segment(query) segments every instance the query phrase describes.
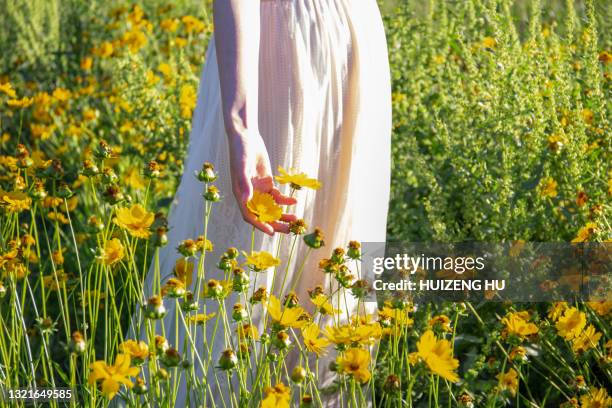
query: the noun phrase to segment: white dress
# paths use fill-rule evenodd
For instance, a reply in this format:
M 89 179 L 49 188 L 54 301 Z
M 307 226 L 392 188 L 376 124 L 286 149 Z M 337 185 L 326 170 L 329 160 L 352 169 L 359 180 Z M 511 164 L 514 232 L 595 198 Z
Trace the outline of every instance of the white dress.
M 297 192 L 298 203 L 290 210 L 308 223 L 310 230 L 317 226 L 324 231 L 326 246 L 312 253 L 295 289 L 303 303 L 307 298 L 307 290 L 324 283 L 325 276 L 317 267 L 318 259 L 329 256 L 333 248 L 346 245 L 350 240 L 380 242 L 385 240 L 390 181 L 391 96 L 387 49 L 382 20 L 375 0 L 262 0 L 259 75 L 259 128 L 267 148 L 273 171 L 279 166 L 296 169 L 320 180 L 323 186 L 317 191 L 305 189 Z M 194 176 L 205 161 L 213 163 L 220 178 L 214 183 L 225 198 L 214 205 L 207 235 L 214 245 L 214 252 L 206 255 L 206 278 L 222 278 L 222 273 L 215 267 L 220 255 L 230 246 L 248 251 L 251 245 L 251 226 L 244 222 L 232 195 L 227 140 L 223 123 L 215 41 L 211 40 L 201 78 L 185 170 L 169 216 L 169 244 L 160 251 L 160 266 L 162 281 L 171 274 L 178 255 L 176 248 L 180 241 L 203 234 L 203 185 Z M 168 302 L 165 323 L 168 342 L 183 353 L 184 333 L 181 328 L 175 339 L 174 302 Z M 255 249 L 275 253 L 279 236 L 268 237 L 256 232 Z M 303 260 L 307 247 L 300 241 L 293 259 L 294 263 Z M 272 284 L 272 271 L 258 277 L 257 286 Z M 214 362 L 226 346 L 221 337 L 212 351 Z M 151 269 L 146 279 L 145 292 L 150 295 L 155 273 Z M 280 259 L 286 260 L 291 239 L 283 239 Z M 184 406 L 187 391 L 182 383 L 176 406 Z M 297 268 L 290 264 L 288 282 L 292 285 L 291 276 Z M 278 273 L 275 288 L 280 288 L 283 273 Z M 235 299 L 229 298 L 226 303 L 230 311 Z M 207 313 L 216 310 L 215 304 L 209 303 Z M 194 341 L 203 342 L 201 336 Z

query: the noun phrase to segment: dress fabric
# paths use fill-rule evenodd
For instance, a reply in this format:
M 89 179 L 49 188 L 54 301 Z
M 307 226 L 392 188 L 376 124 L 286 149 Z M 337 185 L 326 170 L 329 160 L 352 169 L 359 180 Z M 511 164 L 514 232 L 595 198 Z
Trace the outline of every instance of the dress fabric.
M 390 149 L 391 115 L 390 79 L 386 41 L 381 17 L 375 0 L 261 0 L 261 14 L 258 107 L 259 129 L 267 148 L 273 172 L 279 166 L 296 169 L 320 180 L 323 186 L 317 190 L 303 189 L 295 193 L 298 203 L 289 210 L 307 222 L 310 231 L 317 226 L 325 233 L 325 247 L 311 253 L 298 283 L 292 280 L 308 249 L 300 239 L 289 266 L 285 265 L 292 240 L 285 236 L 280 246 L 281 263 L 274 287 L 280 288 L 285 269 L 289 273 L 285 287 L 295 284 L 297 294 L 303 304 L 307 303 L 307 290 L 321 283 L 328 287 L 327 278 L 317 267 L 318 259 L 329 256 L 334 247 L 345 247 L 349 241 L 380 242 L 385 240 L 390 181 Z M 215 267 L 222 253 L 230 247 L 248 251 L 251 246 L 251 226 L 244 222 L 232 194 L 227 139 L 223 121 L 215 42 L 211 39 L 201 78 L 185 170 L 169 216 L 169 243 L 160 250 L 159 259 L 162 283 L 171 275 L 175 262 L 180 256 L 176 250 L 179 242 L 203 234 L 203 185 L 194 176 L 205 161 L 213 163 L 219 176 L 215 184 L 225 199 L 213 206 L 207 236 L 214 244 L 214 251 L 205 257 L 206 278 L 223 279 L 223 273 Z M 169 313 L 165 317 L 166 339 L 185 356 L 189 355 L 184 328 L 175 321 L 174 301 L 164 301 Z M 276 254 L 279 234 L 271 237 L 256 232 L 254 250 Z M 176 406 L 196 405 L 197 396 L 188 396 L 184 381 L 180 384 Z M 221 328 L 211 353 L 215 363 L 226 346 Z M 206 404 L 214 400 L 222 407 L 220 391 L 228 389 L 214 386 Z M 272 285 L 272 270 L 257 277 L 257 286 Z M 146 278 L 145 295 L 151 295 L 155 275 L 152 268 Z M 207 301 L 207 314 L 217 310 L 215 303 Z M 229 311 L 236 299 L 231 297 L 225 300 Z M 195 338 L 196 345 L 203 342 L 201 330 Z M 254 315 L 255 324 L 260 324 L 260 315 Z M 212 378 L 211 367 L 208 373 L 198 373 Z M 212 330 L 206 329 L 210 343 Z M 255 306 L 255 314 L 262 306 Z

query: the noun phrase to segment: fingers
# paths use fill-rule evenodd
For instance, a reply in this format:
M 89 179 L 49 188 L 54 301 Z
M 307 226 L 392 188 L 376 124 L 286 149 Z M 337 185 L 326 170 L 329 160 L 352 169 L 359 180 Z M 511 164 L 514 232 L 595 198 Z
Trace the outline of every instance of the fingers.
M 297 202 L 296 198 L 284 195 L 276 188 L 272 188 L 269 193 L 270 193 L 276 202 L 281 205 L 293 205 L 297 203 Z
M 274 230 L 276 232 L 288 234 L 290 232 L 289 230 L 289 226 L 287 223 L 275 222 L 270 223 L 270 224 Z
M 255 215 L 250 212 L 247 207 L 243 204 L 240 209 L 241 209 L 242 214 L 245 221 L 261 231 L 271 236 L 274 234 L 275 230 L 271 225 L 262 222 L 257 219 Z
M 297 220 L 297 216 L 293 214 L 282 214 L 281 217 L 281 221 L 285 222 L 286 223 L 292 222 Z

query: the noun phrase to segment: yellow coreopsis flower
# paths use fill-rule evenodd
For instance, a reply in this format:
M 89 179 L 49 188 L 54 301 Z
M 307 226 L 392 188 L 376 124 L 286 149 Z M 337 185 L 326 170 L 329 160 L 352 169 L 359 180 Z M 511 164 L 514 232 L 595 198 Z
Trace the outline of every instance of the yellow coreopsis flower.
M 7 105 L 11 107 L 18 108 L 22 108 L 29 107 L 33 102 L 33 98 L 24 97 L 20 99 L 11 99 L 7 101 Z
M 563 314 L 568 307 L 568 306 L 567 302 L 557 302 L 553 303 L 548 313 L 548 317 L 552 320 L 556 322 Z
M 200 325 L 201 325 L 214 317 L 215 317 L 216 313 L 212 313 L 206 314 L 202 313 L 194 315 L 188 316 L 187 319 L 188 322 L 193 323 Z
M 586 324 L 586 314 L 574 307 L 570 307 L 572 308 L 567 309 L 563 315 L 559 319 L 556 324 L 557 331 L 560 336 L 567 340 L 571 340 L 579 336 Z
M 607 408 L 612 406 L 612 397 L 609 397 L 607 392 L 605 388 L 599 389 L 595 388 L 590 390 L 588 394 L 582 396 L 580 400 L 581 404 L 581 408 Z
M 586 302 L 589 307 L 594 310 L 597 314 L 601 316 L 605 316 L 609 314 L 612 309 L 612 301 L 588 301 L 590 302 Z
M 104 361 L 97 361 L 92 364 L 88 380 L 89 385 L 93 385 L 101 381 L 101 392 L 110 400 L 117 394 L 122 384 L 129 388 L 133 386 L 132 382 L 129 378 L 137 375 L 140 370 L 136 367 L 131 367 L 131 359 L 129 355 L 125 354 L 120 354 L 116 357 L 114 365 L 110 366 Z
M 186 261 L 185 258 L 180 258 L 176 260 L 174 270 L 174 275 L 183 282 L 186 288 L 190 287 L 193 280 L 194 263 L 190 261 Z
M 528 321 L 529 319 L 529 314 L 526 312 L 516 312 L 512 313 L 508 313 L 501 321 L 505 326 L 505 332 L 511 335 L 515 335 L 523 339 L 531 335 L 538 333 L 539 329 L 534 323 Z
M 319 312 L 324 315 L 332 315 L 340 313 L 340 310 L 333 307 L 332 303 L 329 301 L 327 296 L 323 294 L 319 294 L 311 298 L 311 302 L 316 305 Z
M 181 109 L 181 116 L 185 119 L 190 119 L 194 108 L 195 108 L 197 99 L 197 94 L 195 89 L 191 84 L 186 84 L 181 87 L 179 97 L 179 105 Z
M 264 399 L 261 403 L 260 408 L 289 408 L 290 396 L 290 389 L 282 383 L 278 383 L 275 387 L 266 387 L 265 391 L 266 395 Z
M 149 354 L 149 350 L 147 345 L 145 342 L 132 340 L 131 339 L 126 341 L 119 345 L 119 349 L 122 353 L 130 356 L 131 358 L 143 361 L 147 358 Z
M 284 327 L 290 327 L 299 328 L 303 326 L 308 322 L 301 317 L 307 313 L 299 306 L 289 308 L 287 307 L 282 310 L 280 300 L 271 294 L 266 308 L 271 317 L 275 322 Z
M 423 360 L 431 372 L 444 378 L 452 382 L 456 382 L 460 379 L 454 371 L 459 367 L 459 361 L 452 356 L 452 350 L 450 342 L 444 339 L 437 340 L 432 330 L 427 330 L 421 337 L 417 344 L 417 352 L 412 354 L 412 360 L 419 358 Z
M 452 330 L 450 326 L 450 319 L 445 315 L 437 315 L 432 318 L 428 321 L 429 326 L 433 328 L 437 326 L 441 328 L 442 330 L 447 332 L 451 332 Z
M 154 215 L 152 212 L 148 212 L 145 208 L 138 204 L 134 204 L 130 207 L 117 209 L 115 223 L 122 228 L 126 229 L 132 236 L 147 239 L 150 235 L 149 227 L 153 224 L 154 219 Z
M 123 245 L 119 239 L 114 238 L 107 241 L 104 248 L 102 261 L 107 265 L 113 265 L 123 259 L 125 255 L 125 250 Z
M 305 173 L 301 172 L 290 172 L 286 171 L 283 167 L 279 166 L 277 170 L 280 174 L 279 176 L 275 176 L 276 181 L 282 184 L 289 184 L 294 189 L 298 190 L 304 187 L 316 190 L 321 187 L 321 183 L 316 179 L 308 177 Z
M 580 228 L 576 236 L 571 242 L 574 243 L 584 242 L 588 241 L 592 234 L 597 231 L 597 224 L 592 222 L 588 222 L 586 225 Z
M 256 271 L 260 271 L 265 270 L 271 267 L 280 265 L 280 259 L 274 257 L 273 255 L 266 251 L 262 251 L 258 252 L 254 252 L 249 255 L 246 255 L 246 260 L 245 265 L 249 266 Z
M 330 342 L 326 339 L 322 337 L 319 337 L 320 332 L 320 328 L 315 324 L 310 324 L 302 328 L 302 333 L 304 344 L 307 350 L 320 356 L 326 353 L 325 348 L 329 346 Z
M 596 331 L 595 327 L 593 325 L 589 325 L 583 332 L 572 341 L 572 348 L 574 352 L 578 353 L 582 353 L 590 349 L 595 347 L 598 343 L 602 336 L 602 333 Z
M 554 179 L 550 177 L 546 177 L 539 182 L 538 189 L 539 195 L 542 197 L 548 197 L 552 198 L 557 196 L 558 192 L 557 191 L 558 183 Z
M 365 383 L 369 381 L 371 377 L 371 374 L 369 370 L 370 359 L 370 352 L 361 348 L 351 348 L 338 357 L 336 360 L 340 372 L 351 376 L 360 383 Z
M 10 82 L 6 82 L 4 83 L 0 83 L 0 92 L 5 93 L 8 97 L 12 98 L 16 98 L 16 93 Z
M 6 192 L 0 189 L 0 207 L 4 208 L 5 211 L 9 213 L 18 213 L 30 209 L 31 203 L 31 198 L 25 193 L 18 191 Z
M 511 368 L 508 372 L 498 374 L 497 378 L 499 381 L 499 385 L 502 390 L 507 390 L 513 395 L 515 395 L 517 391 L 519 382 L 518 374 L 515 370 Z
M 274 200 L 270 194 L 254 191 L 253 196 L 247 203 L 247 208 L 262 222 L 267 223 L 276 221 L 280 219 L 282 214 L 282 209 Z

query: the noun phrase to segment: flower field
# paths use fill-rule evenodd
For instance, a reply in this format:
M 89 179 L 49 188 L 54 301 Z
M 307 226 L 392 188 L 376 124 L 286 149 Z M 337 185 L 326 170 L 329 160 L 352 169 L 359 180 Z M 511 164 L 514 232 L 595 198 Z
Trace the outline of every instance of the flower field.
M 366 311 L 364 299 L 370 287 L 359 271 L 360 243 L 351 241 L 339 249 L 325 246 L 325 233 L 302 219 L 291 223 L 287 239 L 307 246 L 330 282 L 312 288 L 308 299 L 297 299 L 289 282 L 271 291 L 256 284 L 258 275 L 285 273 L 279 254 L 225 247 L 214 272 L 203 267 L 216 243 L 209 236 L 185 237 L 176 249 L 180 256 L 170 276 L 159 268 L 159 250 L 167 244 L 168 210 L 181 175 L 202 64 L 213 29 L 210 3 L 183 1 L 130 3 L 20 0 L 3 2 L 0 78 L 0 389 L 70 387 L 75 394 L 70 402 L 50 401 L 49 406 L 175 406 L 184 384 L 190 391 L 184 404 L 196 406 L 251 407 L 369 406 L 390 407 L 612 407 L 612 299 L 523 304 L 503 302 L 418 304 L 396 299 Z M 452 242 L 463 241 L 512 242 L 516 249 L 524 242 L 609 242 L 612 181 L 610 126 L 611 34 L 604 2 L 578 1 L 465 0 L 433 2 L 398 1 L 384 8 L 393 83 L 393 179 L 388 228 L 390 240 Z M 215 164 L 203 163 L 202 171 L 194 175 L 201 183 L 206 208 L 199 221 L 206 227 L 220 201 L 232 199 L 231 192 L 217 190 Z M 275 180 L 287 190 L 315 189 L 325 182 L 290 169 L 279 169 Z M 262 221 L 276 221 L 283 211 L 268 194 L 255 194 L 247 207 Z M 179 324 L 187 334 L 184 344 L 172 344 L 163 333 L 176 331 Z M 151 266 L 155 276 L 153 296 L 145 296 L 145 275 Z M 224 351 L 202 339 L 213 330 Z M 176 327 L 164 327 L 162 317 L 175 312 Z M 0 392 L 0 406 L 25 406 L 24 401 L 4 401 Z M 357 300 L 352 311 L 342 302 L 347 296 Z M 265 313 L 260 325 L 252 321 L 258 313 Z

